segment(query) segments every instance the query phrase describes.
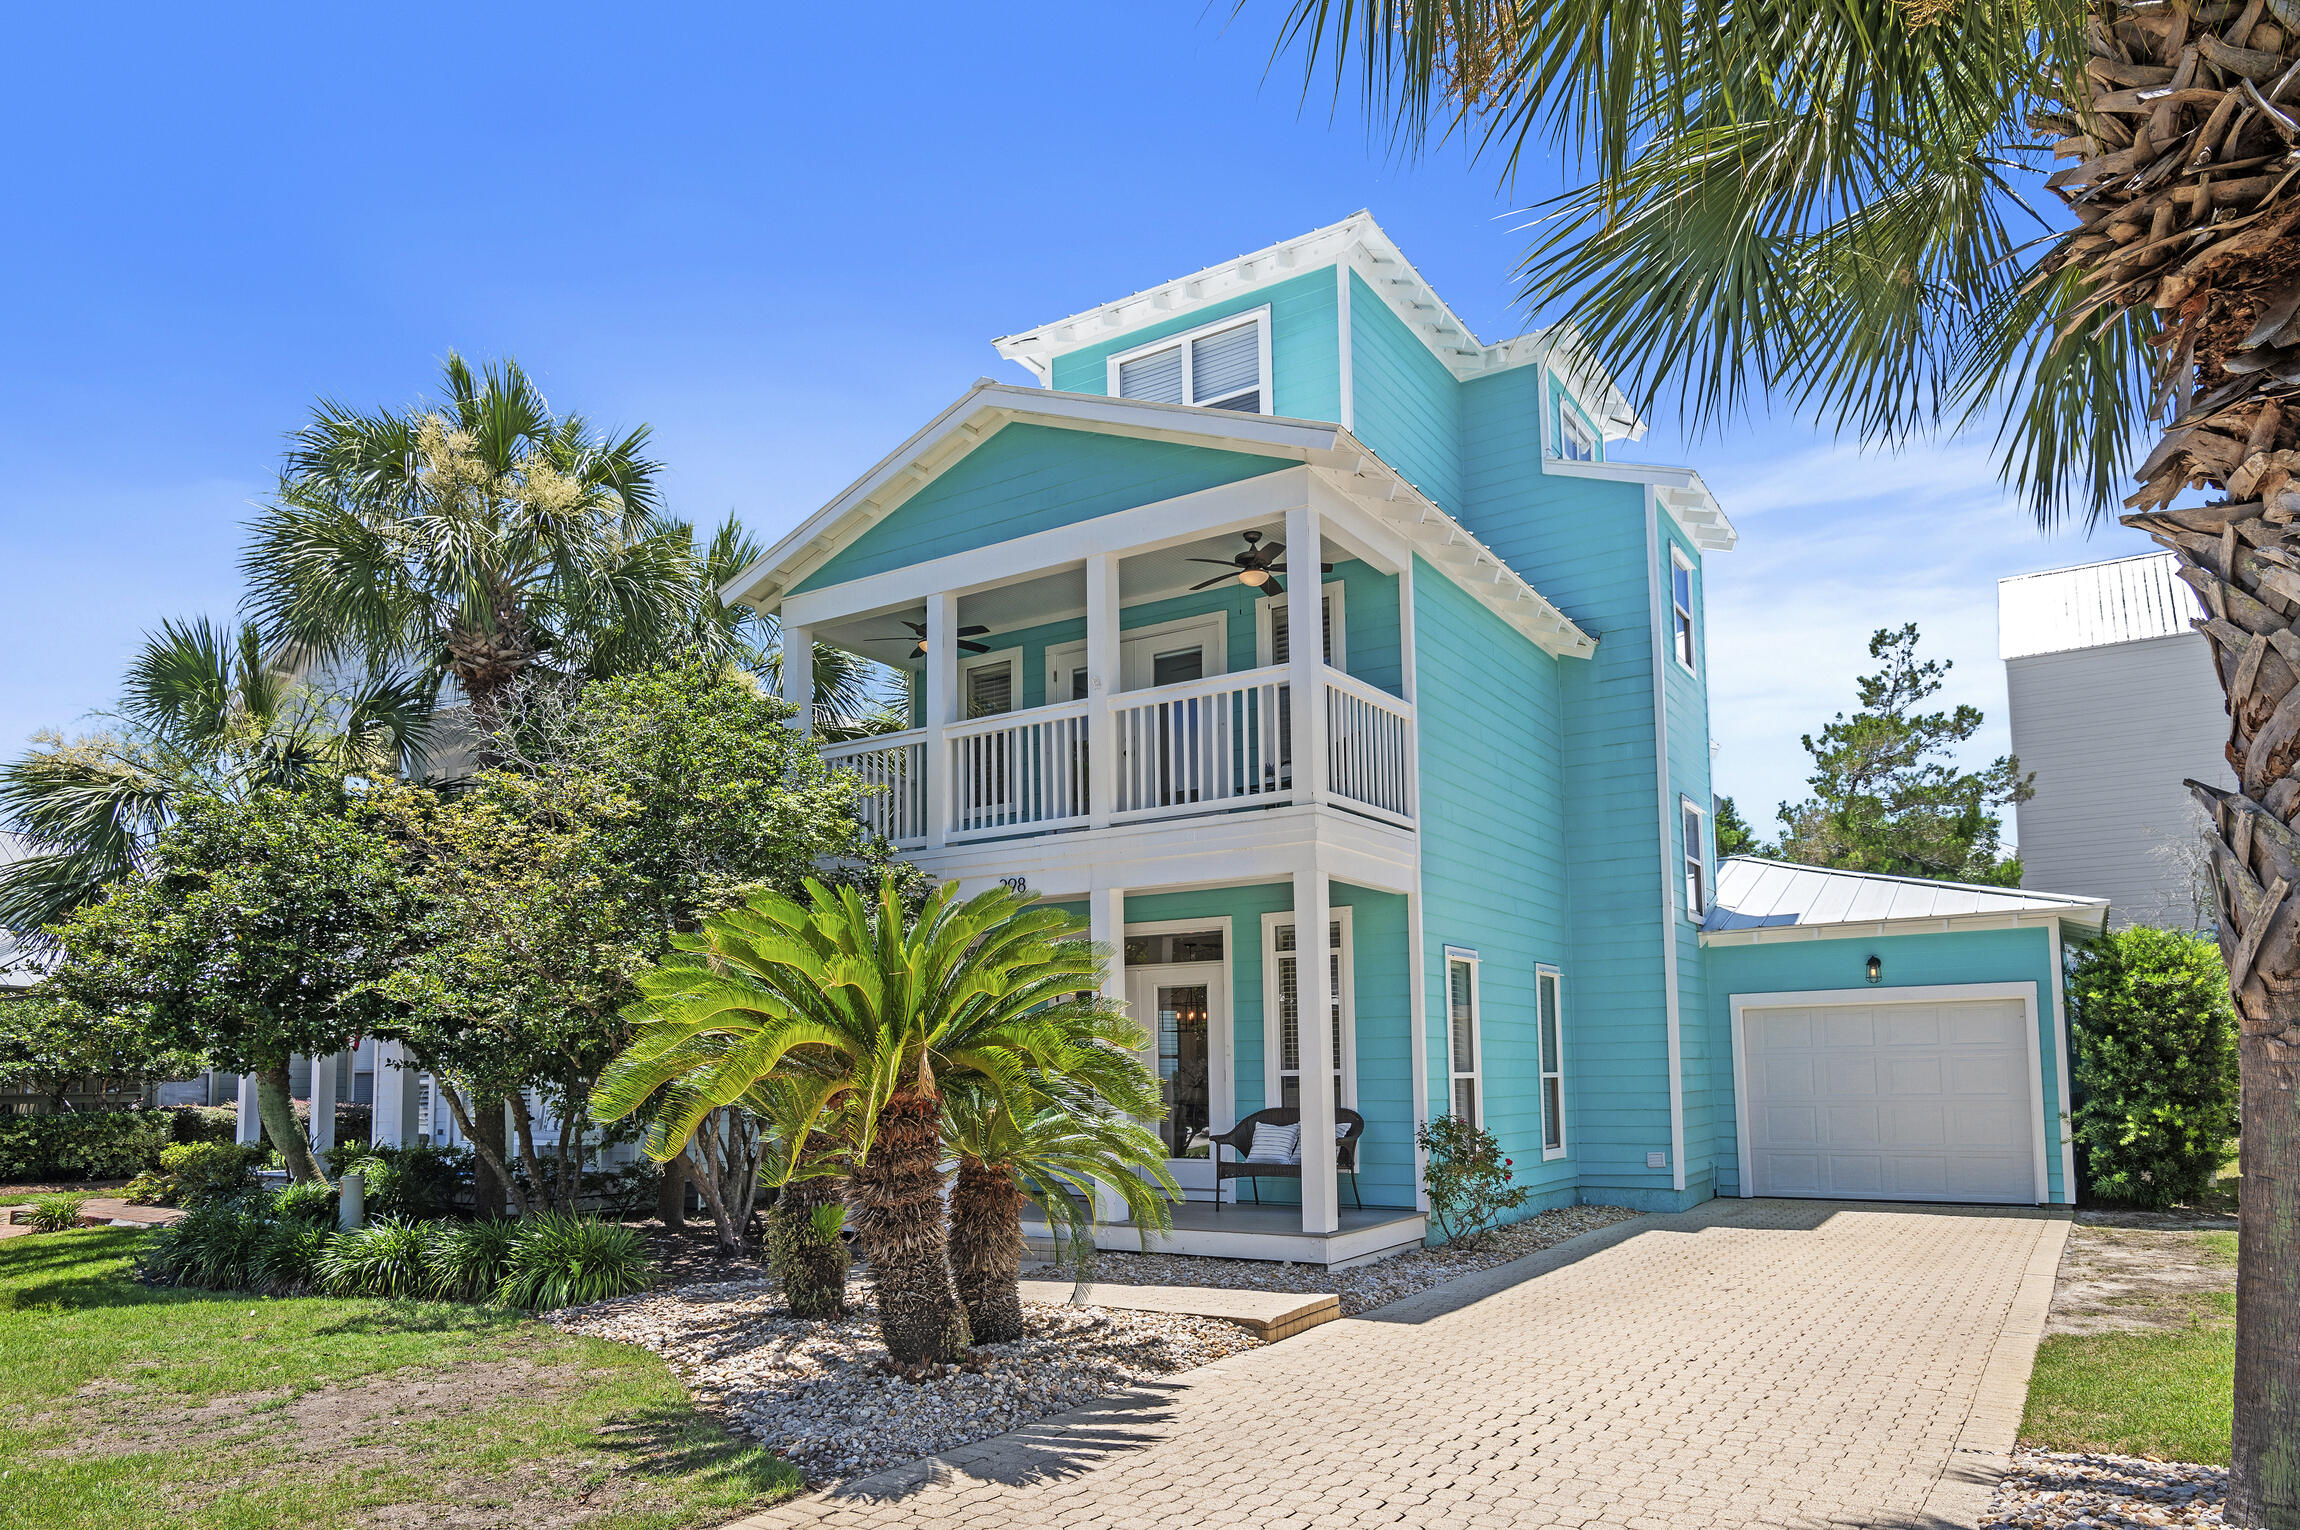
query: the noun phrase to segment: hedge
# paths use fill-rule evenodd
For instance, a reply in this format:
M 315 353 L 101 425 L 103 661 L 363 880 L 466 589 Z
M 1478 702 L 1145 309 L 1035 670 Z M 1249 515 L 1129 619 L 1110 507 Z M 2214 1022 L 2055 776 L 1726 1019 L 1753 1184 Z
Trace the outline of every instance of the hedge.
M 161 1151 L 175 1142 L 174 1112 L 128 1110 L 0 1117 L 0 1181 L 36 1181 L 127 1178 L 157 1166 Z
M 2107 934 L 2084 948 L 2072 965 L 2069 986 L 2076 1097 L 2072 1125 L 2087 1191 L 2099 1199 L 2148 1208 L 2193 1202 L 2209 1187 L 2225 1162 L 2236 1115 L 2235 1020 L 2221 954 L 2215 943 L 2184 932 L 2136 927 Z

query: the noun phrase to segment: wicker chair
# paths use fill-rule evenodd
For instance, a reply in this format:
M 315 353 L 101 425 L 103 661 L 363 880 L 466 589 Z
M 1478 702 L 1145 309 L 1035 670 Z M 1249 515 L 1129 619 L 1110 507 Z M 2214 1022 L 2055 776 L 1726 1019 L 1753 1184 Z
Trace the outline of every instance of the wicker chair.
M 1301 1179 L 1300 1161 L 1280 1163 L 1247 1159 L 1256 1125 L 1299 1125 L 1299 1108 L 1267 1108 L 1248 1115 L 1228 1132 L 1208 1135 L 1216 1177 L 1215 1209 L 1218 1215 L 1222 1182 L 1238 1178 L 1255 1180 L 1255 1200 L 1259 1203 L 1259 1179 L 1264 1177 Z M 1336 1141 L 1337 1172 L 1349 1174 L 1354 1204 L 1362 1207 L 1357 1180 L 1357 1148 L 1365 1128 L 1364 1118 L 1354 1110 L 1336 1109 L 1336 1124 L 1348 1128 Z M 1236 1162 L 1224 1162 L 1221 1154 L 1225 1146 L 1240 1156 Z

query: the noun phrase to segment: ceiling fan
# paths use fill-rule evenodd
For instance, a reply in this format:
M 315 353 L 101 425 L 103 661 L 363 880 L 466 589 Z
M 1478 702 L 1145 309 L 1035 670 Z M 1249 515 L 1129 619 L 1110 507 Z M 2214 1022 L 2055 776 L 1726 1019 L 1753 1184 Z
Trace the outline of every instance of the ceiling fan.
M 1273 571 L 1286 545 L 1280 542 L 1261 547 L 1262 532 L 1250 530 L 1242 533 L 1247 548 L 1229 559 L 1191 558 L 1185 560 L 1224 566 L 1229 572 L 1190 587 L 1192 592 L 1208 589 L 1233 578 L 1242 585 L 1267 591 L 1271 595 L 1284 594 L 1284 588 Z M 1332 563 L 1320 563 L 1320 572 L 1332 572 Z
M 965 640 L 974 637 L 988 634 L 991 629 L 980 624 L 957 628 L 957 636 L 960 640 L 957 645 L 961 652 L 972 654 L 982 654 L 990 651 L 987 645 Z M 900 622 L 915 635 L 917 641 L 911 652 L 910 657 L 920 657 L 926 655 L 928 648 L 926 624 L 906 621 Z

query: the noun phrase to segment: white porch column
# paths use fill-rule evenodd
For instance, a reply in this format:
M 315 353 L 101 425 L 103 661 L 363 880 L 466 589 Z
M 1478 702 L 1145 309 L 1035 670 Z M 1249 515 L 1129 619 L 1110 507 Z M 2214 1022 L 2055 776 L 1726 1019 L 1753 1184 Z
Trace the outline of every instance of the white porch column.
M 1299 1058 L 1300 1138 L 1302 1226 L 1305 1233 L 1320 1235 L 1338 1231 L 1338 1178 L 1334 1138 L 1336 1073 L 1340 1062 L 1334 1052 L 1333 1001 L 1328 936 L 1331 913 L 1329 889 L 1324 871 L 1314 858 L 1309 867 L 1294 874 L 1295 961 Z M 1317 633 L 1313 627 L 1310 652 L 1316 653 Z M 1293 585 L 1289 584 L 1289 612 L 1293 610 Z M 1297 741 L 1297 781 L 1300 755 Z
M 1314 507 L 1305 505 L 1286 512 L 1285 612 L 1289 639 L 1292 763 L 1294 800 L 1300 804 L 1322 802 L 1327 778 L 1326 720 L 1320 518 Z
M 1118 776 L 1118 745 L 1112 696 L 1120 689 L 1119 559 L 1113 554 L 1097 553 L 1086 558 L 1088 712 L 1088 795 L 1091 826 L 1107 827 L 1114 809 Z
M 263 1139 L 257 1094 L 257 1080 L 253 1074 L 242 1074 L 238 1078 L 236 1140 L 239 1145 L 255 1145 Z
M 315 1153 L 323 1153 L 336 1143 L 335 1123 L 336 1085 L 339 1063 L 339 1055 L 331 1053 L 311 1059 L 310 1143 Z
M 1125 890 L 1096 887 L 1090 894 L 1090 933 L 1094 942 L 1110 951 L 1100 993 L 1105 1002 L 1122 1008 L 1127 1004 L 1124 958 L 1125 934 Z M 1127 1219 L 1126 1201 L 1097 1180 L 1095 1191 L 1095 1214 L 1100 1221 L 1119 1222 Z
M 946 592 L 930 596 L 926 602 L 925 692 L 927 845 L 938 848 L 946 843 L 952 817 L 954 772 L 943 730 L 958 717 L 958 679 L 957 596 Z
M 796 708 L 791 726 L 802 735 L 811 731 L 814 682 L 813 669 L 813 636 L 811 628 L 784 623 L 780 629 L 781 659 L 781 698 Z
M 419 1132 L 418 1074 L 402 1043 L 379 1041 L 375 1044 L 371 1141 L 375 1146 L 408 1146 Z

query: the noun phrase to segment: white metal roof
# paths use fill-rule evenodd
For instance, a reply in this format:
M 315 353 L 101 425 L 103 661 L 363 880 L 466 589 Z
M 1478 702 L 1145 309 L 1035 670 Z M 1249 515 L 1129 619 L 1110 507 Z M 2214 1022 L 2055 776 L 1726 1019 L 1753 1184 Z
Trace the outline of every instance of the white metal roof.
M 1129 329 L 1200 310 L 1244 293 L 1340 261 L 1355 260 L 1368 284 L 1456 377 L 1465 379 L 1546 360 L 1608 440 L 1641 440 L 1648 429 L 1627 398 L 1596 363 L 1577 329 L 1566 321 L 1498 343 L 1481 342 L 1364 209 L 1343 220 L 1078 313 L 992 342 L 1002 356 L 1026 366 L 1044 383 L 1050 382 L 1053 357 L 1115 337 Z
M 2055 918 L 2094 928 L 2106 920 L 2107 899 L 1849 871 L 1737 855 L 1720 861 L 1712 905 L 1703 926 L 1704 936 L 1778 931 L 1784 934 L 1847 926 L 1920 925 L 1937 928 L 1986 923 L 2043 923 Z
M 1999 586 L 2000 658 L 2011 659 L 2190 633 L 2190 620 L 2208 615 L 2195 592 L 2177 577 L 2174 554 L 2162 552 L 2002 579 Z

